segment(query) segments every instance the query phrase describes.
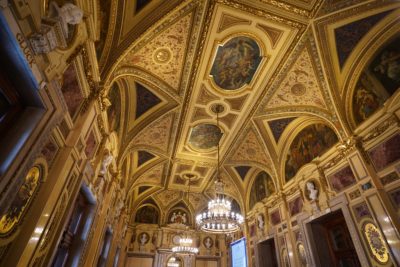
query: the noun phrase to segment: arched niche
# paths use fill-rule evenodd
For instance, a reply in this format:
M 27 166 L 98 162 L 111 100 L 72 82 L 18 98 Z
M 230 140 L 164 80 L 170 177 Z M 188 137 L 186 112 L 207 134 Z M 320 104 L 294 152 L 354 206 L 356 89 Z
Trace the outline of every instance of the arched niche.
M 249 210 L 251 210 L 257 202 L 261 202 L 263 199 L 267 198 L 275 192 L 276 192 L 276 188 L 272 179 L 270 175 L 264 171 L 260 171 L 255 178 L 252 184 L 251 189 L 249 193 Z
M 324 124 L 320 123 L 316 123 L 306 127 L 299 132 L 294 139 L 291 144 L 287 153 L 285 164 L 285 182 L 290 181 L 296 174 L 301 167 L 310 162 L 315 158 L 324 154 L 331 147 L 338 142 L 338 138 L 335 132 L 328 126 Z
M 362 71 L 354 89 L 350 103 L 352 112 L 352 120 L 355 125 L 359 125 L 360 124 L 371 116 L 382 107 L 385 102 L 400 88 L 400 37 L 397 37 L 381 47 Z
M 159 224 L 160 216 L 159 208 L 154 204 L 147 203 L 140 206 L 135 215 L 135 223 L 154 224 Z

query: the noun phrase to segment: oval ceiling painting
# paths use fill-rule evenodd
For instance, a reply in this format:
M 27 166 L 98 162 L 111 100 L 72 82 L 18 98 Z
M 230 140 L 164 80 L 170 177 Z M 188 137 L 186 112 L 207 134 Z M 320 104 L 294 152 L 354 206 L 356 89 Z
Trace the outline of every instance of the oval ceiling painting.
M 213 78 L 216 84 L 221 88 L 227 90 L 235 90 L 240 88 L 246 84 L 250 83 L 261 61 L 260 49 L 256 41 L 248 37 L 240 36 L 242 37 L 236 37 L 230 40 L 222 46 L 219 46 L 210 74 Z
M 217 145 L 219 141 L 222 136 L 222 133 L 219 127 L 215 125 L 211 124 L 199 124 L 192 128 L 189 139 L 189 144 L 190 144 L 192 148 L 205 150 L 210 149 L 217 146 Z

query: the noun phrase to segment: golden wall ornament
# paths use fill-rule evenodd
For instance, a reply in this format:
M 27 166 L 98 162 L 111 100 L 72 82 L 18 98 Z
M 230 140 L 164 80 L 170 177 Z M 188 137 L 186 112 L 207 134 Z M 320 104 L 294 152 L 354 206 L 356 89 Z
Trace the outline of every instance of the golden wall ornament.
M 364 224 L 363 229 L 363 233 L 368 243 L 370 251 L 372 254 L 375 260 L 376 260 L 380 263 L 387 263 L 389 259 L 389 256 L 388 249 L 380 231 L 373 223 L 369 222 L 368 222 Z
M 37 190 L 40 178 L 42 175 L 42 171 L 40 167 L 36 165 L 30 169 L 24 179 L 22 184 L 19 188 L 15 196 L 11 201 L 9 208 L 4 213 L 0 215 L 0 235 L 5 235 L 11 232 L 14 228 L 20 221 L 26 209 L 29 205 L 36 190 Z

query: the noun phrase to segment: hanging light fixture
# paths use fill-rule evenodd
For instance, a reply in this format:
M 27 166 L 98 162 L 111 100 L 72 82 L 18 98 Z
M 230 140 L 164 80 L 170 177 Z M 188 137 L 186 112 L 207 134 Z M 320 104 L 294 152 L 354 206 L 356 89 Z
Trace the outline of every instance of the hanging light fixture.
M 217 142 L 217 179 L 215 185 L 216 198 L 208 202 L 208 211 L 201 213 L 196 216 L 196 222 L 198 226 L 202 231 L 217 234 L 227 234 L 235 232 L 239 230 L 241 225 L 244 221 L 243 217 L 240 213 L 236 213 L 231 210 L 231 202 L 225 198 L 224 191 L 224 184 L 221 178 L 219 173 L 220 167 L 220 147 L 219 145 L 220 137 Z M 219 129 L 219 113 L 223 112 L 224 108 L 221 104 L 217 104 L 212 107 L 212 111 L 216 113 L 217 121 L 217 126 Z
M 179 240 L 179 245 L 177 246 L 172 247 L 172 252 L 179 254 L 192 255 L 197 254 L 199 250 L 198 249 L 197 247 L 193 246 L 193 240 L 188 234 L 188 228 L 187 226 L 186 231 L 184 237 L 181 237 Z M 190 180 L 191 176 L 189 176 L 188 188 L 187 197 L 187 203 L 189 203 L 190 185 Z

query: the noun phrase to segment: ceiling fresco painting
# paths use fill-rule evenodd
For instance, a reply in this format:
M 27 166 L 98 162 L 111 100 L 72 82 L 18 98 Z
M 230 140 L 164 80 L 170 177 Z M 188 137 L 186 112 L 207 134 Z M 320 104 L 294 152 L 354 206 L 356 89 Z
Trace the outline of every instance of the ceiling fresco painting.
M 370 16 L 335 29 L 335 36 L 337 49 L 337 53 L 340 67 L 343 67 L 347 59 L 356 46 L 359 42 L 371 29 L 375 25 L 387 15 L 391 11 L 387 11 L 381 13 Z
M 213 124 L 200 124 L 195 126 L 194 126 L 191 131 L 189 139 L 189 144 L 195 149 L 207 150 L 209 149 L 216 148 L 218 143 L 221 138 L 223 134 L 218 126 L 217 126 Z
M 140 166 L 154 158 L 156 157 L 152 154 L 148 152 L 143 150 L 139 150 L 138 153 L 138 162 L 137 166 L 140 167 Z
M 236 166 L 234 167 L 239 175 L 243 181 L 244 181 L 247 174 L 251 168 L 251 166 Z
M 285 181 L 287 182 L 291 180 L 296 174 L 299 169 L 304 165 L 310 162 L 315 158 L 321 155 L 338 142 L 338 138 L 336 134 L 332 129 L 327 126 L 323 124 L 313 124 L 303 129 L 296 137 L 291 144 L 288 153 L 286 160 L 285 167 Z
M 397 38 L 384 47 L 373 59 L 369 66 L 364 69 L 356 85 L 355 92 L 354 90 L 352 103 L 354 118 L 357 125 L 364 121 L 384 105 L 383 104 L 400 86 L 400 38 Z
M 221 46 L 219 46 L 217 52 L 210 74 L 217 85 L 221 88 L 227 90 L 236 90 L 250 83 L 262 59 L 260 49 L 256 41 L 248 37 L 241 36 L 233 38 Z
M 288 125 L 295 119 L 297 118 L 293 117 L 291 118 L 287 118 L 279 119 L 268 121 L 268 124 L 273 134 L 273 135 L 276 142 L 277 144 L 282 134 Z
M 162 101 L 154 94 L 148 89 L 140 83 L 136 83 L 136 97 L 137 101 L 136 106 L 136 118 L 138 118 L 148 111 L 149 110 L 158 104 Z
M 215 0 L 161 1 L 155 0 L 121 4 L 118 8 L 129 7 L 130 14 L 117 14 L 115 21 L 128 22 L 106 36 L 112 39 L 113 48 L 108 49 L 109 43 L 98 44 L 98 51 L 107 54 L 101 56 L 102 75 L 106 77 L 105 86 L 111 87 L 117 81 L 121 94 L 116 96 L 111 89 L 109 96 L 111 104 L 107 112 L 112 129 L 127 129 L 119 135 L 121 147 L 119 163 L 123 167 L 129 192 L 141 192 L 140 197 L 133 200 L 137 208 L 143 199 L 151 195 L 165 213 L 183 198 L 189 184 L 191 189 L 189 209 L 203 210 L 208 200 L 215 195 L 214 185 L 217 163 L 216 146 L 220 143 L 221 176 L 226 184 L 225 189 L 227 196 L 236 199 L 243 212 L 249 212 L 252 207 L 278 190 L 286 190 L 300 169 L 317 157 L 321 157 L 345 135 L 347 131 L 373 115 L 400 86 L 399 70 L 400 60 L 399 39 L 389 38 L 391 42 L 377 51 L 366 61 L 365 68 L 355 73 L 346 62 L 362 50 L 363 45 L 368 44 L 366 36 L 380 28 L 382 22 L 395 13 L 395 4 L 385 4 L 380 10 L 360 15 L 358 11 L 370 8 L 360 0 L 342 1 L 321 0 L 299 1 L 257 1 Z M 220 104 L 225 108 L 219 117 L 220 128 L 216 126 L 216 116 L 212 111 L 212 105 Z M 355 87 L 343 93 L 345 75 L 353 76 Z M 356 5 L 340 14 L 328 13 L 351 5 Z M 147 25 L 145 29 L 132 30 L 134 25 Z M 121 120 L 113 119 L 121 108 Z M 135 21 L 140 17 L 149 21 L 139 23 Z M 342 106 L 337 103 L 345 98 L 347 102 Z M 120 106 L 113 102 L 123 102 Z M 165 12 L 162 17 L 158 12 Z

